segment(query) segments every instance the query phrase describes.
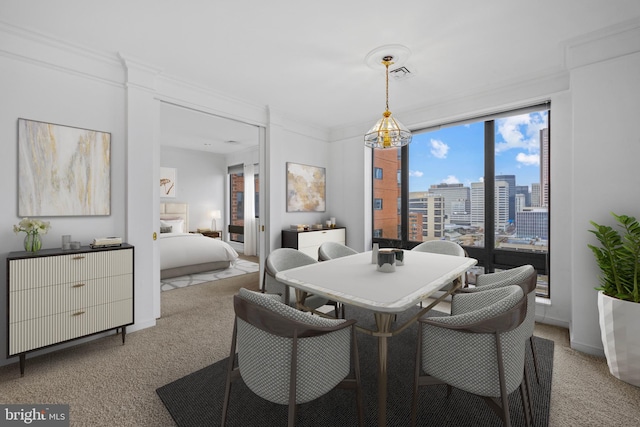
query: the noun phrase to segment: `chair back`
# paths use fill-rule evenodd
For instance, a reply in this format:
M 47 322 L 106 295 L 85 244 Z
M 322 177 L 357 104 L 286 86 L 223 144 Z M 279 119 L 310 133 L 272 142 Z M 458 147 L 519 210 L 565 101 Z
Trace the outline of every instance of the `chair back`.
M 343 244 L 337 242 L 333 242 L 329 241 L 321 244 L 318 250 L 318 261 L 324 261 L 342 257 L 357 254 L 357 251 Z
M 450 241 L 440 240 L 434 240 L 430 241 L 423 242 L 411 249 L 414 251 L 419 251 L 424 252 L 441 254 L 459 256 L 466 256 L 466 252 L 464 250 L 461 245 Z
M 525 342 L 528 336 L 525 330 L 519 326 L 523 324 L 527 311 L 527 300 L 521 286 L 513 285 L 481 292 L 455 295 L 453 300 L 459 297 L 474 301 L 467 304 L 468 311 L 460 312 L 444 318 L 420 318 L 422 326 L 421 336 L 422 368 L 427 374 L 436 377 L 448 384 L 477 395 L 495 398 L 501 396 L 501 382 L 505 386 L 507 395 L 516 389 L 522 381 L 525 352 Z M 502 375 L 504 382 L 499 380 Z
M 341 382 L 350 373 L 351 344 L 353 331 L 351 327 L 356 321 L 336 320 L 313 316 L 292 308 L 261 293 L 240 289 L 239 294 L 234 297 L 234 308 L 236 315 L 238 368 L 241 376 L 248 387 L 259 396 L 269 401 L 280 404 L 288 404 L 290 399 L 291 379 L 295 382 L 295 403 L 306 403 L 328 392 Z
M 318 261 L 298 250 L 291 248 L 281 248 L 273 250 L 267 257 L 264 272 L 264 280 L 263 289 L 267 292 L 272 293 L 276 293 L 282 296 L 282 301 L 290 305 L 295 305 L 295 297 L 290 291 L 290 287 L 276 280 L 275 276 L 278 272 L 319 262 Z

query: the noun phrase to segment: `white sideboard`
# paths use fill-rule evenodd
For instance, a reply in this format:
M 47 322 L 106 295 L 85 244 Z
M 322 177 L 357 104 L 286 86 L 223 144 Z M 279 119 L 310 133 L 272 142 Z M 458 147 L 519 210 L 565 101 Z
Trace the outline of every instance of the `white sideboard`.
M 134 323 L 134 247 L 125 243 L 119 247 L 95 249 L 83 247 L 79 250 L 43 250 L 34 255 L 26 252 L 13 252 L 7 256 L 8 316 L 7 357 L 19 355 L 21 375 L 24 374 L 26 353 L 49 346 L 114 329 L 122 329 L 122 341 L 124 345 L 127 326 Z
M 289 230 L 282 230 L 282 247 L 285 247 L 297 249 L 317 260 L 318 258 L 318 249 L 322 243 L 329 241 L 337 242 L 342 244 L 346 244 L 346 228 L 342 227 L 338 228 L 334 228 L 318 230 L 299 231 Z

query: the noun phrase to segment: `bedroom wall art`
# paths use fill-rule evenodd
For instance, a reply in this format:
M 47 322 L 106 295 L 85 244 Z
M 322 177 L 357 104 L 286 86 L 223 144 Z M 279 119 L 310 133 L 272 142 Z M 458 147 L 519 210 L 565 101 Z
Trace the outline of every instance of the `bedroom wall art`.
M 287 212 L 325 212 L 325 199 L 326 179 L 325 168 L 288 162 L 286 166 L 287 168 Z
M 160 167 L 160 197 L 167 197 L 176 198 L 176 168 Z
M 105 216 L 110 215 L 111 184 L 110 179 L 110 133 L 18 118 L 18 216 L 23 217 L 54 216 Z

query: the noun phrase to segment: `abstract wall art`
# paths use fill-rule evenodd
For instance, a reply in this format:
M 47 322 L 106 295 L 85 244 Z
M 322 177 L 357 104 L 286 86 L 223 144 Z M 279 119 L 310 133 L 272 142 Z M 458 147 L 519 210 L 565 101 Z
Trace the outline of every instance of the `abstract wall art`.
M 110 176 L 110 133 L 18 118 L 18 217 L 66 216 L 110 216 L 111 185 Z
M 287 212 L 325 212 L 325 200 L 326 178 L 325 168 L 287 162 Z
M 167 198 L 167 197 L 176 198 L 176 168 L 160 167 L 160 197 Z

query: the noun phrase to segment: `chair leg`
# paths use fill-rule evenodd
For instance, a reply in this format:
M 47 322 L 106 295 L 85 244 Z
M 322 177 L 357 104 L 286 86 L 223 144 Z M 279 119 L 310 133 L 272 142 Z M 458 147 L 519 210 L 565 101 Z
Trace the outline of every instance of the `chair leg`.
M 502 353 L 500 334 L 496 332 L 495 336 L 498 367 L 500 390 L 501 400 L 501 404 L 502 416 L 505 427 L 511 427 L 511 423 L 509 410 L 509 406 L 508 395 L 506 389 L 506 381 L 505 377 Z
M 296 409 L 296 396 L 297 392 L 296 388 L 297 376 L 297 351 L 298 343 L 297 328 L 294 332 L 292 346 L 290 374 L 289 395 L 288 420 L 288 427 L 295 427 Z
M 355 376 L 356 384 L 356 397 L 357 405 L 358 427 L 364 427 L 364 411 L 362 391 L 361 382 L 360 371 L 359 354 L 358 350 L 357 341 L 356 329 L 352 325 L 352 347 L 353 367 Z
M 538 362 L 536 350 L 534 342 L 533 335 L 529 338 L 529 340 L 533 357 L 534 367 L 537 383 L 540 384 Z

